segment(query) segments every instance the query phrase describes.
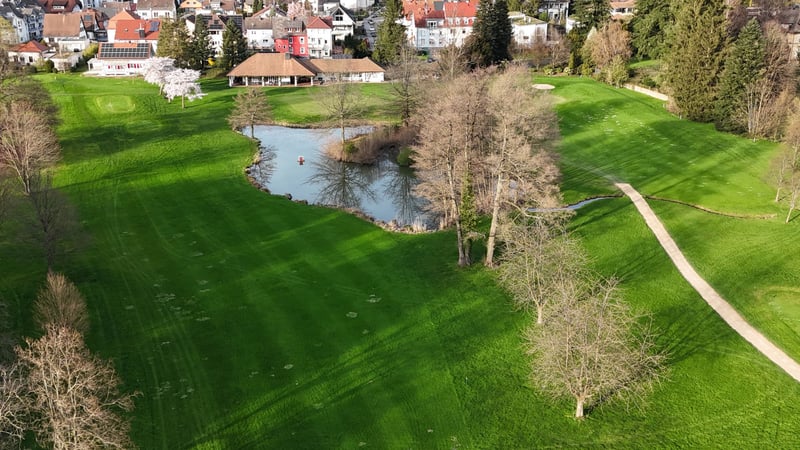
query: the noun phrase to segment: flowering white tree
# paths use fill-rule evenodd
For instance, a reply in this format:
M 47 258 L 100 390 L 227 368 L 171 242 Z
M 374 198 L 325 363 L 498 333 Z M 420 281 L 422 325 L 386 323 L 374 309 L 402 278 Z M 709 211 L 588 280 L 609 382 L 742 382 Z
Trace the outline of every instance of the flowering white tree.
M 144 62 L 144 80 L 149 83 L 158 85 L 160 89 L 160 94 L 162 94 L 168 73 L 176 69 L 173 58 L 165 57 L 154 57 Z
M 189 69 L 176 69 L 167 73 L 163 90 L 164 95 L 171 101 L 176 97 L 180 96 L 182 100 L 182 108 L 185 108 L 185 101 L 187 98 L 191 101 L 195 99 L 200 98 L 204 95 L 199 84 L 200 71 Z

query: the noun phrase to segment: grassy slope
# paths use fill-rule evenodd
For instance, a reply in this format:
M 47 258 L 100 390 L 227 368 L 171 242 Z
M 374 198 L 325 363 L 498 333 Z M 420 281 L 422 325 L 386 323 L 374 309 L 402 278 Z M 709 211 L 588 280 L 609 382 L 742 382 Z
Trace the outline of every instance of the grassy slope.
M 670 380 L 655 393 L 645 413 L 603 406 L 581 424 L 570 419 L 570 402 L 550 404 L 530 389 L 517 333 L 525 321 L 492 286 L 490 275 L 479 269 L 460 271 L 453 268 L 452 235 L 400 236 L 389 234 L 347 215 L 266 196 L 247 185 L 241 171 L 254 150 L 248 140 L 227 131 L 223 120 L 233 92 L 218 84 L 206 86 L 211 95 L 183 110 L 158 98 L 154 88 L 137 81 L 69 79 L 48 83 L 63 111 L 62 139 L 66 161 L 57 181 L 77 204 L 94 243 L 70 261 L 67 272 L 88 297 L 95 322 L 89 344 L 106 356 L 113 356 L 129 388 L 140 390 L 133 434 L 141 448 L 316 448 L 368 446 L 382 448 L 449 448 L 456 443 L 469 448 L 518 448 L 597 445 L 619 447 L 764 445 L 791 447 L 800 428 L 788 409 L 800 399 L 800 388 L 735 336 L 684 284 L 626 199 L 593 204 L 578 215 L 574 227 L 596 258 L 598 269 L 624 277 L 626 296 L 637 308 L 653 311 L 674 364 Z M 573 109 L 564 111 L 566 161 L 600 165 L 604 174 L 615 174 L 602 147 L 580 154 L 592 130 L 566 126 Z M 572 165 L 567 172 L 574 197 L 608 188 L 606 182 Z M 606 101 L 623 107 L 626 94 L 578 81 L 556 94 L 606 95 Z M 648 184 L 650 170 L 625 157 L 619 167 L 634 185 Z M 758 204 L 700 195 L 745 210 L 758 209 Z M 19 254 L 15 267 L 34 267 L 36 254 Z M 24 297 L 23 281 L 9 289 Z
M 555 93 L 568 101 L 559 106 L 564 136 L 565 184 L 570 195 L 578 197 L 609 190 L 611 179 L 629 182 L 644 194 L 679 200 L 726 212 L 760 214 L 778 214 L 773 220 L 749 220 L 720 217 L 682 206 L 659 202 L 651 203 L 689 259 L 707 280 L 758 328 L 796 358 L 800 358 L 800 310 L 797 306 L 800 263 L 784 250 L 787 243 L 796 242 L 800 234 L 797 224 L 783 225 L 785 208 L 773 202 L 775 192 L 769 181 L 769 163 L 776 155 L 777 145 L 766 142 L 755 142 L 714 131 L 711 126 L 678 120 L 665 112 L 659 102 L 629 91 L 616 89 L 581 79 L 550 79 L 561 88 Z

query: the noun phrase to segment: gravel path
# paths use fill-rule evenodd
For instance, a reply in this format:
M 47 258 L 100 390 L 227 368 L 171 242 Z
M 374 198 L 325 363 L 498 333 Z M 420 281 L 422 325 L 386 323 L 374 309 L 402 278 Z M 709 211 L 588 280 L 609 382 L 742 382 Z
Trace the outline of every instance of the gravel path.
M 758 350 L 796 380 L 800 382 L 800 365 L 744 320 L 739 313 L 716 292 L 695 270 L 690 264 L 647 203 L 639 193 L 628 184 L 624 183 L 616 183 L 617 187 L 625 193 L 633 202 L 640 214 L 644 217 L 645 221 L 682 275 L 703 298 L 722 318 L 730 326 L 740 335 Z

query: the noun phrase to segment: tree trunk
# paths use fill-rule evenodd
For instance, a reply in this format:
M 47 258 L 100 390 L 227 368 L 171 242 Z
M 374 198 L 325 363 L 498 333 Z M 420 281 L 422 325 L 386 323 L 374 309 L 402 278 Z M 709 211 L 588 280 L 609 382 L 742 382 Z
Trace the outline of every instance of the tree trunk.
M 456 228 L 457 237 L 458 259 L 458 265 L 462 267 L 469 266 L 470 264 L 468 249 L 466 248 L 461 221 L 461 216 L 457 199 L 454 176 L 454 168 L 452 162 L 448 161 L 446 166 L 451 206 L 453 211 L 453 216 Z
M 487 243 L 487 252 L 485 261 L 485 265 L 488 267 L 493 267 L 493 254 L 494 254 L 499 212 L 500 206 L 500 199 L 503 186 L 502 175 L 498 175 L 495 190 L 495 194 L 493 200 L 491 223 Z
M 250 124 L 251 134 L 251 138 L 254 139 L 254 124 L 252 121 Z
M 537 325 L 542 325 L 543 323 L 543 305 L 541 304 L 537 304 Z
M 789 210 L 786 217 L 785 222 L 786 223 L 788 223 L 790 221 L 791 215 L 793 211 L 795 206 L 794 203 L 795 203 L 794 200 L 792 200 L 789 207 Z
M 182 103 L 182 109 L 185 109 L 185 96 L 182 95 L 181 97 Z
M 576 398 L 576 403 L 575 418 L 578 419 L 582 419 L 584 416 L 584 399 L 582 398 L 578 398 L 577 400 Z

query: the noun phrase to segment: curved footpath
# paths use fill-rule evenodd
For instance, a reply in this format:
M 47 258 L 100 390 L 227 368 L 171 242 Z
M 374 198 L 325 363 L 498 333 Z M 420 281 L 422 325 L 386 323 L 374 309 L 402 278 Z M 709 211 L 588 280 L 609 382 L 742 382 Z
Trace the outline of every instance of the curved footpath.
M 722 318 L 730 326 L 740 335 L 758 350 L 796 380 L 800 382 L 800 365 L 753 327 L 701 277 L 690 264 L 647 203 L 639 193 L 628 184 L 624 183 L 614 184 L 625 193 L 633 202 L 640 214 L 644 217 L 645 221 L 682 275 L 703 298 Z

